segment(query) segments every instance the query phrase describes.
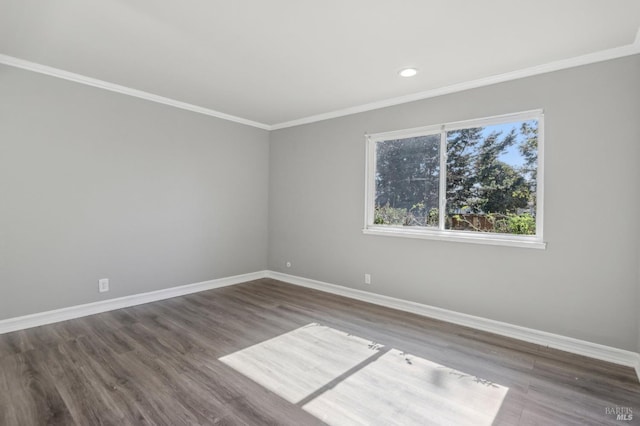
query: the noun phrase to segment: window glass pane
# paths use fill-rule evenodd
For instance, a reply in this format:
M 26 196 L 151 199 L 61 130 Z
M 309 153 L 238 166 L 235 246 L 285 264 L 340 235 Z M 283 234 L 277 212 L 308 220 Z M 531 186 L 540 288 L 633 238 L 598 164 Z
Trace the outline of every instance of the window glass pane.
M 447 131 L 447 155 L 446 208 L 445 229 L 478 232 L 493 232 L 509 234 L 535 235 L 537 159 L 538 123 L 537 119 L 503 124 Z
M 380 225 L 403 226 L 419 226 L 438 227 L 439 189 L 439 156 L 440 134 L 435 134 L 409 138 L 383 141 L 376 144 L 375 207 L 374 224 Z

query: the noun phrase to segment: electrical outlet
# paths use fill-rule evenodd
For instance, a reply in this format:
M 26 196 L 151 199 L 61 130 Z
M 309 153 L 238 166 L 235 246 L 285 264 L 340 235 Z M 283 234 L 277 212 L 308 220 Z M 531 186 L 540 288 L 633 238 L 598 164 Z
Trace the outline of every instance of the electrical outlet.
M 371 284 L 371 275 L 369 274 L 364 274 L 364 283 L 367 284 Z
M 291 268 L 292 264 L 290 261 L 287 261 L 285 264 L 286 268 Z
M 99 287 L 99 292 L 105 292 L 109 291 L 109 279 L 101 279 L 98 281 Z

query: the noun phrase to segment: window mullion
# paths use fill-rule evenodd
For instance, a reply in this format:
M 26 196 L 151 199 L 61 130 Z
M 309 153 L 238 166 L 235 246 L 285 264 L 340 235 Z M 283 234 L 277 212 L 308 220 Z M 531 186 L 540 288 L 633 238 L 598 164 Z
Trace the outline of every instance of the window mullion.
M 438 230 L 445 230 L 446 197 L 446 178 L 447 174 L 446 165 L 447 160 L 446 151 L 446 131 L 443 125 L 441 130 L 440 151 L 440 162 L 439 185 L 439 219 Z
M 365 226 L 363 234 L 385 235 L 524 247 L 545 248 L 546 244 L 542 241 L 543 209 L 544 118 L 542 110 L 520 113 L 369 135 L 367 145 Z M 535 195 L 535 210 L 530 209 L 532 198 L 522 199 L 507 196 L 516 193 Z M 506 131 L 504 143 L 517 144 L 518 149 L 506 150 L 502 141 L 497 137 Z M 504 187 L 497 192 L 486 191 L 499 178 Z M 484 145 L 496 149 L 478 160 Z M 377 214 L 376 201 L 378 196 L 384 205 L 380 207 L 380 220 L 376 223 Z M 482 210 L 492 211 L 505 217 L 498 220 Z M 437 207 L 439 220 L 433 224 L 433 212 Z M 447 217 L 450 202 L 454 218 Z M 479 199 L 478 193 L 488 195 Z M 537 169 L 534 162 L 537 154 Z

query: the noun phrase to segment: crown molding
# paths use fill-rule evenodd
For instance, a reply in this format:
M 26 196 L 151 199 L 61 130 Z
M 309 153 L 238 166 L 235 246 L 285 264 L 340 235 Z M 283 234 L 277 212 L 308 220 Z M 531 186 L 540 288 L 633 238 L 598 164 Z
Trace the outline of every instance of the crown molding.
M 509 72 L 402 96 L 392 98 L 292 120 L 271 125 L 250 120 L 147 92 L 71 72 L 6 55 L 0 53 L 0 64 L 7 65 L 111 91 L 194 112 L 270 131 L 288 128 L 355 114 L 468 90 L 566 69 L 633 55 L 640 54 L 640 27 L 633 43 L 624 46 L 618 47 Z
M 499 74 L 483 78 L 442 87 L 407 95 L 374 102 L 293 120 L 272 125 L 270 130 L 275 130 L 298 126 L 383 108 L 445 95 L 528 77 L 599 62 L 625 57 L 640 53 L 640 29 L 634 43 L 628 45 L 552 62 L 506 73 Z
M 151 101 L 169 106 L 202 114 L 233 122 L 258 128 L 265 130 L 271 130 L 271 126 L 243 118 L 227 114 L 221 112 L 158 95 L 132 88 L 101 80 L 75 73 L 44 65 L 32 62 L 11 56 L 0 54 L 0 64 L 2 64 L 35 72 L 106 90 Z

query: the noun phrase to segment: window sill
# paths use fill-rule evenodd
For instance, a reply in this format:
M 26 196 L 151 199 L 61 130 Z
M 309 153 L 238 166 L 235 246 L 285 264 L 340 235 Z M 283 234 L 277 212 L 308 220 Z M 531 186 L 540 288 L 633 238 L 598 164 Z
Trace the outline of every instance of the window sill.
M 412 229 L 392 227 L 371 226 L 362 230 L 363 234 L 372 235 L 398 237 L 424 239 L 477 244 L 519 247 L 519 248 L 546 249 L 546 243 L 534 237 L 505 235 L 503 234 L 476 233 L 453 231 L 445 231 L 425 229 Z

